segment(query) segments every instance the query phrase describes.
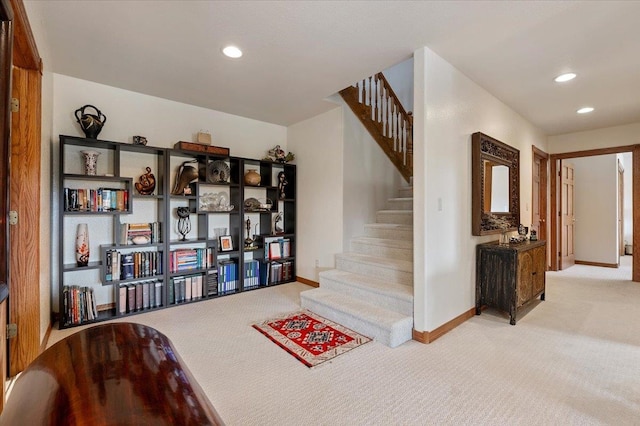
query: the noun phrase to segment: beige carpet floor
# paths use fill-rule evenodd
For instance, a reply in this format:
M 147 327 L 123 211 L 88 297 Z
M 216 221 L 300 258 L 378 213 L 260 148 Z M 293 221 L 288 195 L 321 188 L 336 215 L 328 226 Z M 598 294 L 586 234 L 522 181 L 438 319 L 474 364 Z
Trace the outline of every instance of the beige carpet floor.
M 369 343 L 310 370 L 251 327 L 253 323 L 300 308 L 299 293 L 309 287 L 298 282 L 127 318 L 156 328 L 168 336 L 226 423 L 234 425 L 640 425 L 640 284 L 631 282 L 630 261 L 626 256 L 620 269 L 601 268 L 577 265 L 565 271 L 547 273 L 547 300 L 537 304 L 512 327 L 504 314 L 488 309 L 429 345 L 410 341 L 393 350 L 376 342 Z M 50 344 L 73 332 L 77 329 L 52 332 Z

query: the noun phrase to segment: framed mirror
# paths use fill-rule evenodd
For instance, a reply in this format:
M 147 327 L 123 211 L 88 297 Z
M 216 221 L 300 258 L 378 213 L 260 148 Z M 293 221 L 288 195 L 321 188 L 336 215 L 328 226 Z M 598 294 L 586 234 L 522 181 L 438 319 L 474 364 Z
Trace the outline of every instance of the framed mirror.
M 472 134 L 472 235 L 485 235 L 517 230 L 520 221 L 519 206 L 519 150 L 480 132 Z

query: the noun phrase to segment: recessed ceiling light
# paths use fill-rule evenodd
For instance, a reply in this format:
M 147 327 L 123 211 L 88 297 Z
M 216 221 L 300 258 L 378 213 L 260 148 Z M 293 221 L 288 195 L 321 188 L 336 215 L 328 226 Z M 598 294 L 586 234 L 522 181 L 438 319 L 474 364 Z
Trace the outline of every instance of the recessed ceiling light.
M 243 54 L 241 50 L 237 47 L 235 46 L 227 46 L 222 49 L 223 54 L 231 58 L 240 58 Z
M 556 77 L 554 81 L 559 82 L 566 82 L 571 80 L 575 78 L 577 74 L 573 73 L 566 73 Z
M 584 107 L 582 108 L 581 108 L 576 111 L 578 114 L 582 114 L 589 113 L 595 110 L 594 109 L 593 107 Z

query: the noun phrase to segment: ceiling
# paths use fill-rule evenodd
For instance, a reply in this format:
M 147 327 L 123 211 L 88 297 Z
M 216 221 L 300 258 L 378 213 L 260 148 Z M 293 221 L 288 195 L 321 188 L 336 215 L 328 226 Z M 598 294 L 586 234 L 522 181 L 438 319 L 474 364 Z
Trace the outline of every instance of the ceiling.
M 553 1 L 137 1 L 24 1 L 46 70 L 117 87 L 281 125 L 291 125 L 334 107 L 324 99 L 354 82 L 410 58 L 415 50 L 426 46 L 549 135 L 553 135 L 640 122 L 640 2 L 628 1 Z M 221 56 L 221 48 L 230 43 L 243 48 L 244 57 L 234 60 Z M 552 79 L 567 70 L 579 74 L 573 81 L 560 85 Z M 586 105 L 596 108 L 591 114 L 578 115 L 574 111 Z

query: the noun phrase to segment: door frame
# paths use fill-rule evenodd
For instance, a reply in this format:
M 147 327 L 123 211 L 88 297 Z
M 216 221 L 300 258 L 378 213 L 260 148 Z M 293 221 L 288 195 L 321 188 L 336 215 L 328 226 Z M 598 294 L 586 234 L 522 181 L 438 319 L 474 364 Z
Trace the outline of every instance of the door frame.
M 550 188 L 551 192 L 550 201 L 550 231 L 551 271 L 559 271 L 559 252 L 558 248 L 560 243 L 559 228 L 559 193 L 558 189 L 559 177 L 559 170 L 558 166 L 559 160 L 602 155 L 632 152 L 632 197 L 633 213 L 632 217 L 633 227 L 633 248 L 640 248 L 640 144 L 615 147 L 551 154 L 549 159 L 550 161 Z M 636 282 L 640 282 L 640 256 L 633 256 L 632 267 L 632 280 Z
M 538 207 L 540 214 L 540 220 L 538 233 L 540 238 L 549 241 L 548 210 L 549 186 L 549 154 L 541 150 L 535 146 L 532 146 L 532 156 L 534 164 L 537 157 L 540 161 L 539 180 L 539 194 Z M 549 270 L 550 253 L 548 253 L 545 262 L 546 269 Z M 532 189 L 532 197 L 534 192 Z M 534 205 L 532 199 L 532 206 Z

